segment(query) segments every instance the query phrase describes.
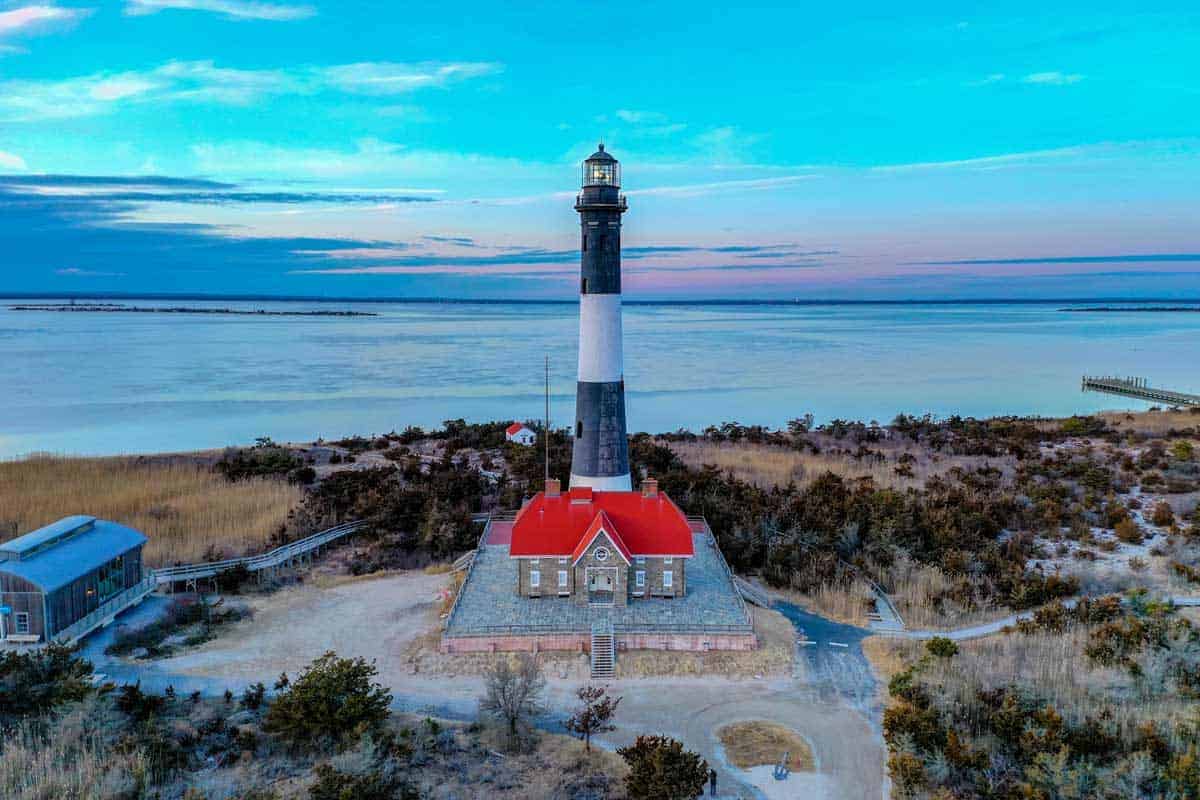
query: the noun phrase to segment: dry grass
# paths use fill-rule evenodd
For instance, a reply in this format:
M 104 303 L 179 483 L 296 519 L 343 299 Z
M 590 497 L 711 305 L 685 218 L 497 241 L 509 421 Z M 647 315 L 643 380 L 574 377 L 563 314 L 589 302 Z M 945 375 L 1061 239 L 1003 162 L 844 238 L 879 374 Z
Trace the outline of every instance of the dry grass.
M 773 722 L 761 721 L 751 721 L 734 723 L 722 727 L 718 733 L 728 761 L 737 768 L 745 770 L 758 766 L 779 764 L 784 752 L 788 754 L 788 766 L 793 771 L 811 771 L 815 769 L 815 763 L 811 747 L 805 739 L 791 729 Z
M 691 468 L 714 465 L 740 479 L 764 488 L 786 485 L 793 481 L 802 488 L 825 472 L 832 472 L 848 480 L 871 479 L 877 487 L 902 489 L 922 487 L 928 477 L 945 473 L 955 466 L 970 469 L 986 464 L 1008 469 L 1010 459 L 941 455 L 935 460 L 925 448 L 907 441 L 885 441 L 869 445 L 871 449 L 883 452 L 888 457 L 885 462 L 871 461 L 829 451 L 818 454 L 777 446 L 742 443 L 719 443 L 696 441 L 666 443 Z M 911 465 L 913 474 L 909 477 L 896 475 L 897 458 L 904 453 L 910 454 L 917 460 Z M 848 448 L 850 444 L 831 442 L 838 448 Z
M 0 526 L 7 524 L 6 536 L 16 530 L 23 533 L 69 515 L 82 513 L 127 524 L 145 533 L 149 538 L 144 555 L 148 566 L 201 561 L 211 549 L 229 557 L 260 551 L 300 499 L 303 490 L 278 480 L 253 480 L 231 484 L 204 465 L 182 461 L 164 463 L 129 457 L 105 458 L 70 458 L 40 456 L 0 463 Z
M 93 700 L 79 705 L 47 730 L 41 720 L 22 722 L 7 730 L 0 745 L 0 796 L 10 800 L 45 800 L 50 797 L 74 800 L 92 800 L 125 795 L 133 790 L 137 777 L 148 773 L 145 758 L 140 750 L 124 753 L 115 752 L 95 724 L 96 705 Z
M 730 678 L 752 678 L 770 675 L 790 674 L 795 648 L 795 628 L 780 612 L 751 606 L 755 631 L 759 639 L 759 648 L 751 651 L 726 651 L 688 652 L 653 650 L 628 650 L 618 654 L 615 666 L 615 675 L 619 678 L 703 676 L 720 676 Z
M 841 623 L 866 627 L 868 623 L 867 613 L 872 606 L 874 595 L 869 585 L 864 581 L 856 579 L 849 584 L 823 584 L 815 591 L 804 593 L 787 589 L 774 589 L 778 594 L 812 612 Z
M 890 589 L 889 597 L 906 625 L 909 629 L 948 630 L 983 623 L 1007 616 L 1013 612 L 1006 607 L 985 603 L 968 607 L 948 599 L 953 593 L 954 581 L 937 566 L 919 564 L 902 556 L 888 567 L 879 569 L 872 577 L 877 583 Z
M 1155 436 L 1165 435 L 1172 430 L 1183 430 L 1189 428 L 1200 428 L 1200 412 L 1184 411 L 1162 411 L 1160 412 L 1103 412 L 1097 415 L 1110 425 L 1121 431 L 1131 431 L 1141 434 Z

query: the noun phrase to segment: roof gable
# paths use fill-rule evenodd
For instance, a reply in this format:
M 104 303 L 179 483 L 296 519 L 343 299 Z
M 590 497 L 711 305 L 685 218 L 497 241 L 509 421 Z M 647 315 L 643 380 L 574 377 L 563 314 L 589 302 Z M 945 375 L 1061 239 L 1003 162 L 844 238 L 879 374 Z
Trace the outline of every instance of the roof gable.
M 682 511 L 662 491 L 648 497 L 639 492 L 573 491 L 547 497 L 544 492 L 539 493 L 520 510 L 513 525 L 510 555 L 516 557 L 566 557 L 575 555 L 583 539 L 591 539 L 595 531 L 591 530 L 602 512 L 607 523 L 598 526 L 621 539 L 625 557 L 650 556 L 690 557 L 694 554 L 693 533 Z
M 604 511 L 600 511 L 595 517 L 592 523 L 582 537 L 572 554 L 572 565 L 577 564 L 587 553 L 596 539 L 602 536 L 608 540 L 621 556 L 628 566 L 632 562 L 633 556 L 624 542 L 612 521 Z
M 530 430 L 522 423 L 518 422 L 514 422 L 506 429 L 506 433 L 511 436 L 516 434 L 524 430 Z

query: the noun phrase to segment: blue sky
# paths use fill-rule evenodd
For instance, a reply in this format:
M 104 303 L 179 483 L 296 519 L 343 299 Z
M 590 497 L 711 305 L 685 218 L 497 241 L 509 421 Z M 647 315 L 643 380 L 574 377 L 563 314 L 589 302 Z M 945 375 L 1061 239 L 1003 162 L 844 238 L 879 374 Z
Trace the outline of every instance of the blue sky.
M 873 3 L 821 7 L 622 3 L 427 4 L 141 0 L 86 5 L 0 1 L 0 291 L 231 292 L 355 296 L 570 297 L 575 288 L 577 225 L 571 202 L 581 161 L 601 137 L 622 162 L 630 207 L 625 230 L 627 294 L 640 297 L 900 298 L 1200 296 L 1200 11 L 1191 3 L 928 3 L 916 9 Z

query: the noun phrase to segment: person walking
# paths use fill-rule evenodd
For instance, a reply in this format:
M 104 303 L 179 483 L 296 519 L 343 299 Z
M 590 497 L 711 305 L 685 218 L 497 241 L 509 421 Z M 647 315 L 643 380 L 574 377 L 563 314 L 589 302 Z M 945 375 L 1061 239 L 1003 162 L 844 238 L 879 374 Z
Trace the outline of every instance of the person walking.
M 709 776 L 709 794 L 711 797 L 715 797 L 717 793 L 717 774 L 715 769 L 710 769 Z

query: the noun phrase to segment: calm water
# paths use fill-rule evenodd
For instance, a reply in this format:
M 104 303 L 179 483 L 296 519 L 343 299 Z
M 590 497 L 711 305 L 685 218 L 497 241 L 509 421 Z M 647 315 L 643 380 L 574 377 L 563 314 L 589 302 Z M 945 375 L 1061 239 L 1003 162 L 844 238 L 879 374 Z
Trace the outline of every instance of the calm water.
M 385 431 L 457 417 L 475 420 L 541 417 L 544 354 L 551 356 L 553 418 L 563 426 L 573 417 L 578 310 L 572 305 L 273 303 L 220 301 L 214 307 L 290 309 L 347 308 L 380 313 L 377 317 L 313 318 L 15 312 L 0 304 L 0 458 L 36 451 L 99 454 L 204 448 L 249 442 L 261 434 L 287 441 Z M 1081 373 L 1144 375 L 1157 385 L 1200 393 L 1200 313 L 1066 314 L 1049 305 L 764 306 L 626 306 L 625 343 L 628 412 L 631 430 L 697 429 L 726 420 L 779 426 L 808 411 L 818 418 L 891 419 L 897 412 L 975 415 L 1018 414 L 1059 415 L 1110 408 L 1145 407 L 1136 401 L 1079 392 Z

